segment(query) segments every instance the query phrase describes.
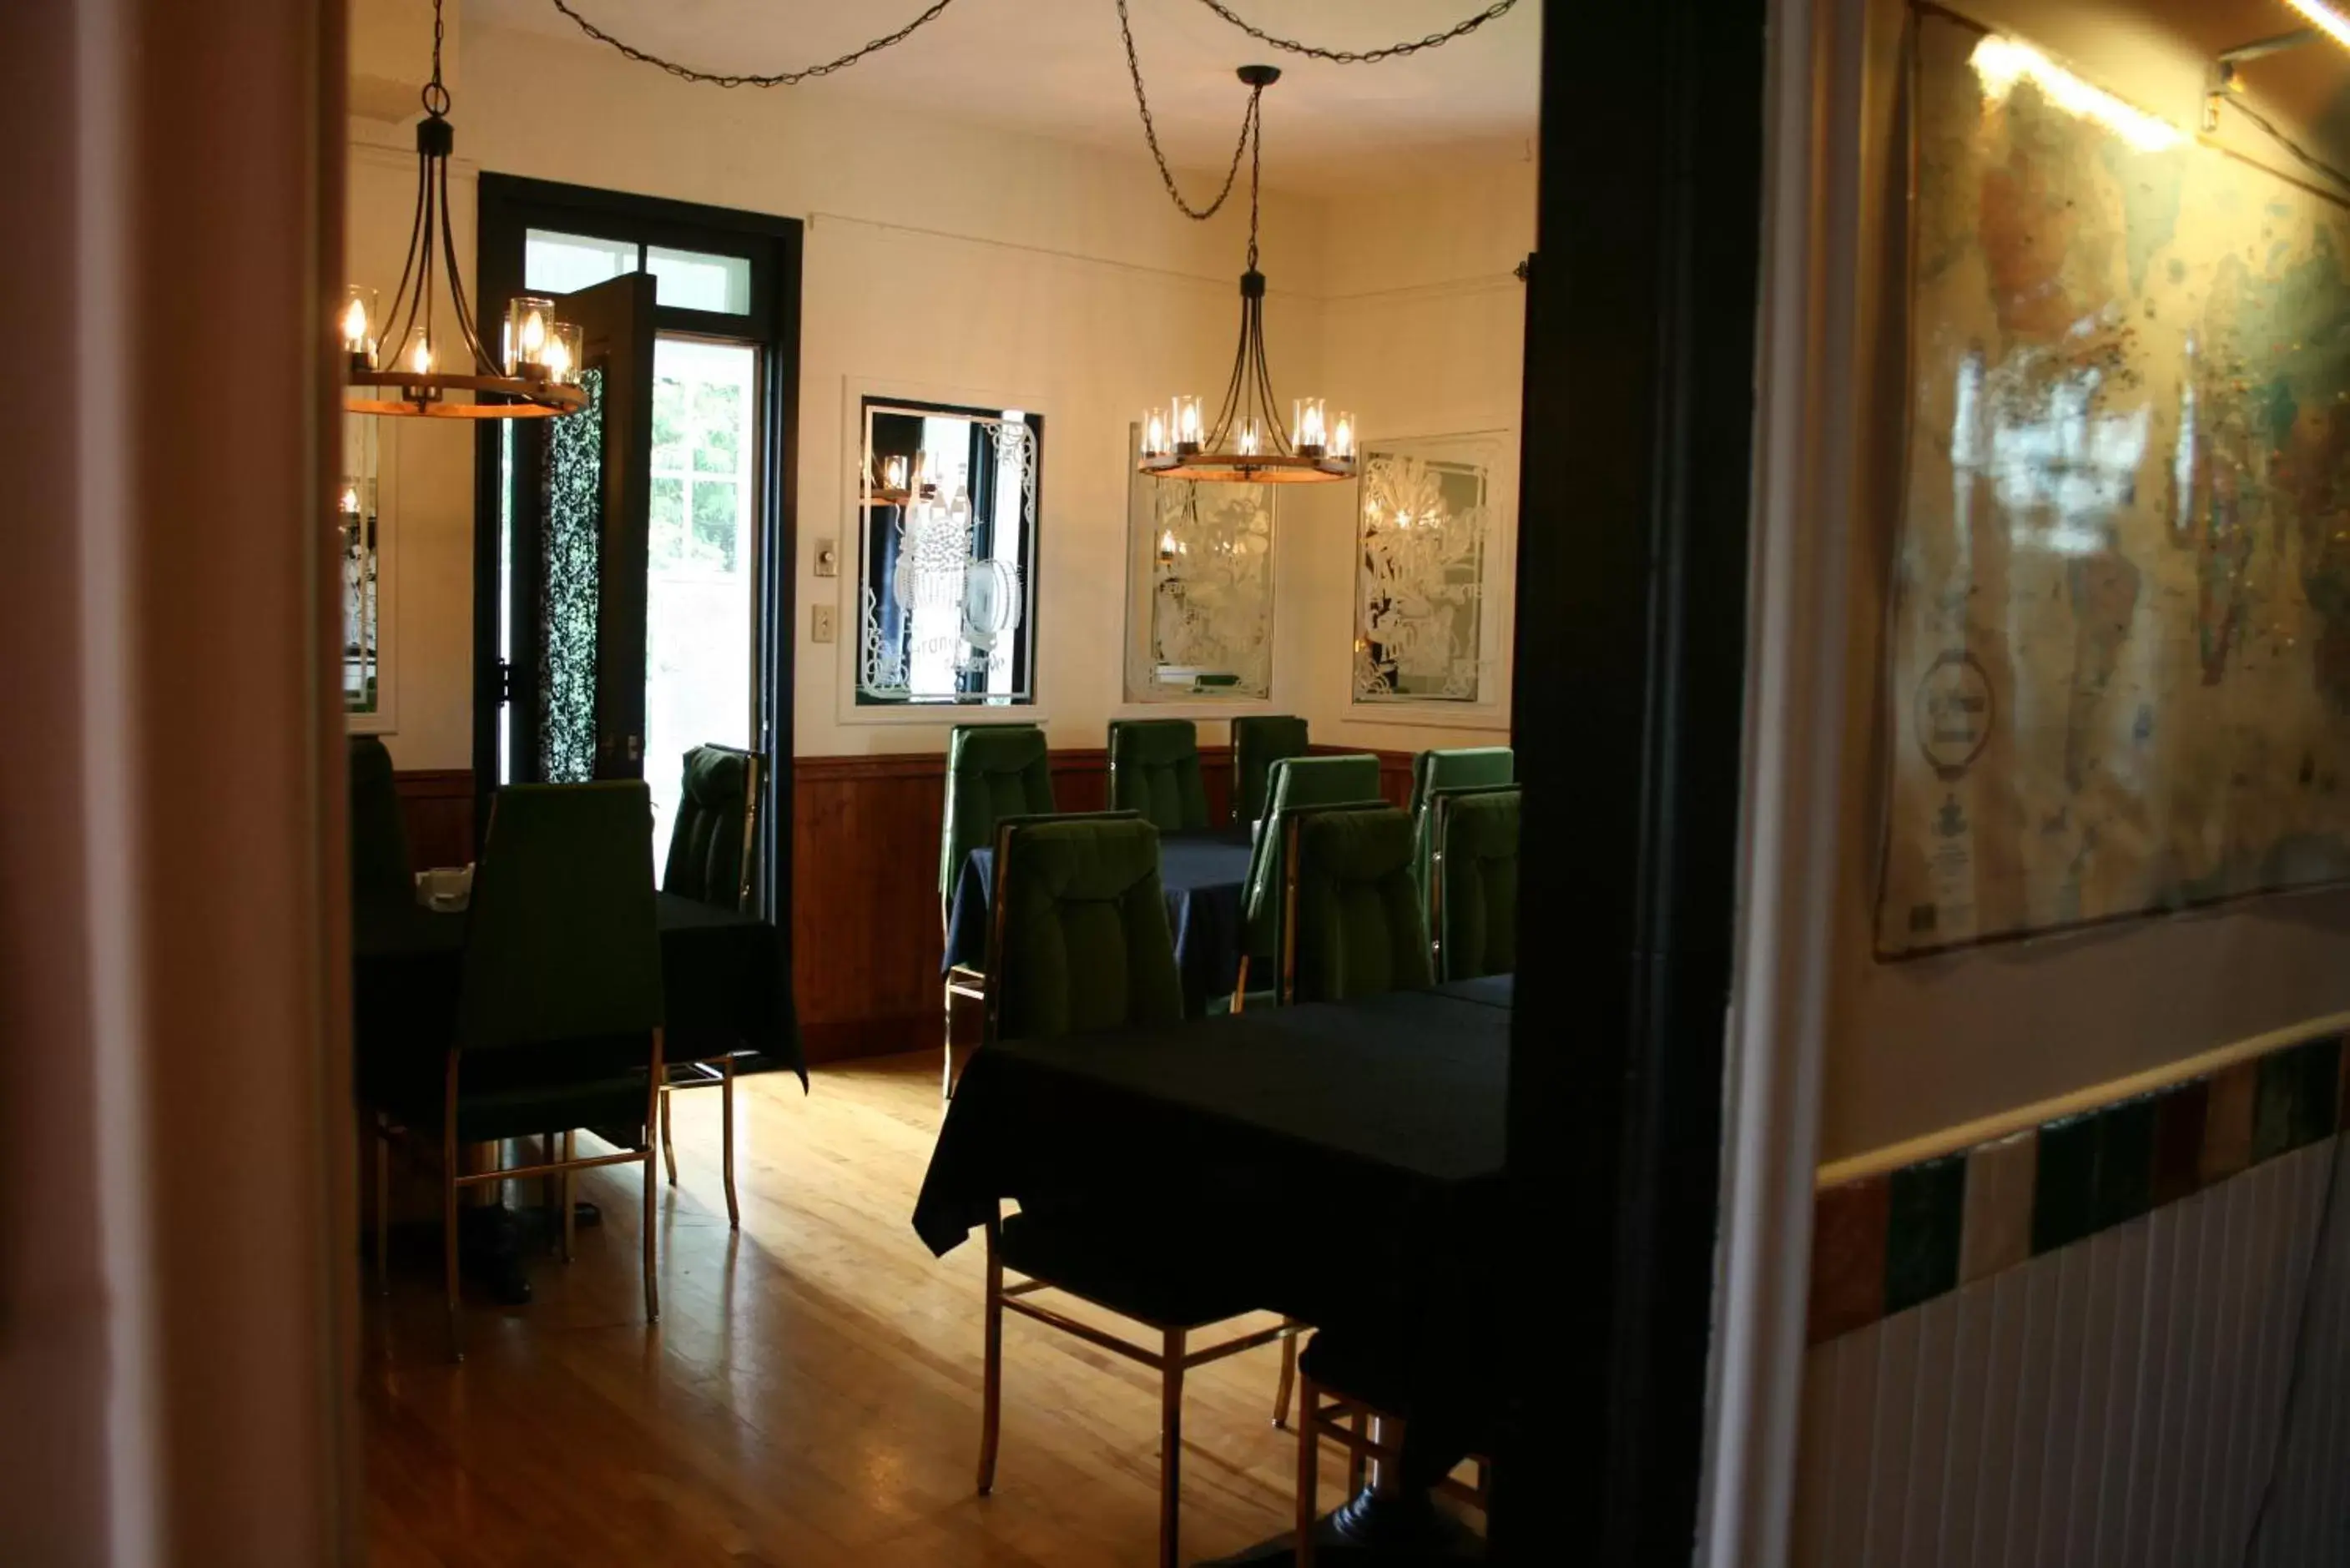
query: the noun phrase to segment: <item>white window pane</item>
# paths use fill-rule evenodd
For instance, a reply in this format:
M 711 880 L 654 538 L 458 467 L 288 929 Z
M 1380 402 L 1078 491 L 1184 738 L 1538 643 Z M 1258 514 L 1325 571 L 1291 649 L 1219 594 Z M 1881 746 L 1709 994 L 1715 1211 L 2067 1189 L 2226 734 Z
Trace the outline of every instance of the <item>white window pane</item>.
M 645 777 L 653 799 L 658 863 L 664 857 L 674 826 L 682 754 L 705 742 L 745 749 L 751 744 L 754 612 L 754 439 L 758 350 L 748 345 L 661 337 L 655 343 L 657 441 L 650 557 L 647 587 L 648 670 Z
M 746 258 L 647 246 L 646 268 L 657 278 L 657 303 L 666 306 L 742 315 L 750 310 L 750 264 Z
M 525 234 L 525 287 L 533 291 L 555 295 L 567 294 L 638 270 L 638 252 L 635 243 L 532 229 Z

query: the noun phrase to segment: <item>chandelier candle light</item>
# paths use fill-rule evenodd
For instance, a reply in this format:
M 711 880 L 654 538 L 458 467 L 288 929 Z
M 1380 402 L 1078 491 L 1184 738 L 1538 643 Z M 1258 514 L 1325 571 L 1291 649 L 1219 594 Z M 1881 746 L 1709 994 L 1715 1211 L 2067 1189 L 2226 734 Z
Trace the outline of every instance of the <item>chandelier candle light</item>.
M 1250 229 L 1246 268 L 1241 277 L 1242 313 L 1240 339 L 1226 392 L 1211 423 L 1197 395 L 1176 395 L 1166 408 L 1143 413 L 1139 471 L 1162 478 L 1254 483 L 1319 483 L 1353 478 L 1357 462 L 1356 426 L 1352 415 L 1341 410 L 1331 421 L 1319 396 L 1294 399 L 1286 428 L 1278 415 L 1263 337 L 1264 275 L 1258 270 L 1258 177 L 1261 161 L 1261 95 L 1281 74 L 1275 67 L 1258 65 L 1241 67 L 1238 78 L 1252 89 L 1243 134 L 1252 148 Z
M 583 347 L 582 327 L 557 318 L 552 299 L 523 296 L 510 302 L 496 359 L 484 347 L 457 260 L 449 212 L 447 161 L 453 149 L 453 130 L 446 116 L 452 100 L 442 78 L 442 0 L 435 0 L 432 78 L 421 94 L 426 115 L 417 125 L 418 189 L 407 255 L 389 312 L 379 314 L 376 291 L 355 285 L 347 288 L 337 325 L 347 359 L 347 410 L 378 415 L 486 419 L 556 416 L 576 411 L 587 404 L 579 380 Z M 471 366 L 461 373 L 440 369 L 444 337 L 435 317 L 443 297 Z M 453 391 L 471 395 L 463 401 L 447 396 Z

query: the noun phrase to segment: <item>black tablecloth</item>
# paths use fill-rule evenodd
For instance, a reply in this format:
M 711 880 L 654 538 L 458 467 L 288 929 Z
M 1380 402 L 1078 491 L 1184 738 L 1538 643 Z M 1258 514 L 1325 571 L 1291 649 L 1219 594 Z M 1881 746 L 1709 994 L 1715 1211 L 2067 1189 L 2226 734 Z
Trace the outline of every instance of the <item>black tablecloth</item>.
M 807 1083 L 794 1022 L 788 974 L 776 930 L 761 920 L 665 893 L 657 896 L 665 998 L 665 1054 L 673 1063 L 734 1055 L 738 1073 L 788 1066 Z M 423 1070 L 437 1082 L 454 1021 L 466 922 L 465 914 L 434 912 L 409 901 L 361 902 L 354 910 L 354 1033 L 359 1078 L 363 1089 L 386 1083 L 388 1075 Z
M 1251 852 L 1251 830 L 1242 827 L 1160 836 L 1160 877 L 1188 1012 L 1201 1015 L 1208 1001 L 1231 994 L 1237 983 L 1243 936 L 1242 898 Z M 992 885 L 993 846 L 972 849 L 958 877 L 951 910 L 941 971 L 955 965 L 984 968 Z
M 1139 1239 L 1180 1232 L 1189 1251 L 1244 1273 L 1260 1305 L 1324 1327 L 1337 1324 L 1426 1344 L 1490 1309 L 1499 1234 L 1510 1014 L 1500 1009 L 1419 992 L 1346 1003 L 1268 1009 L 1166 1028 L 988 1045 L 972 1056 L 950 1106 L 913 1216 L 916 1231 L 937 1253 L 951 1250 L 1010 1198 L 1027 1207 L 1078 1206 L 1114 1216 Z
M 1506 1009 L 1513 1006 L 1513 973 L 1503 973 L 1450 982 L 1436 988 L 1438 994 L 1485 1006 Z

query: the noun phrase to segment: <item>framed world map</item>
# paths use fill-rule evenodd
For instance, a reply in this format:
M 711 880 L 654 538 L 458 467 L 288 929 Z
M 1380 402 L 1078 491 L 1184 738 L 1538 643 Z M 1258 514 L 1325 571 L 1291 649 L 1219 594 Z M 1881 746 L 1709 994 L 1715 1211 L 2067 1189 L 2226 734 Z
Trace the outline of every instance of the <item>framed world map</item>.
M 2337 198 L 2210 146 L 2098 90 L 2022 44 L 1922 9 L 1917 20 L 1908 448 L 1888 635 L 1889 765 L 1876 946 L 1891 957 L 2336 880 L 2350 875 L 2350 215 Z

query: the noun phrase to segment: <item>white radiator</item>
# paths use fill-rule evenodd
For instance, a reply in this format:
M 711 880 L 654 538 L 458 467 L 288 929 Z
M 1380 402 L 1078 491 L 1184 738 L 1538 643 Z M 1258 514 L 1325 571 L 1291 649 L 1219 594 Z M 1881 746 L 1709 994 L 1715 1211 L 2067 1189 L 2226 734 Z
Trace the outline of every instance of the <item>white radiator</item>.
M 2245 1557 L 2249 1532 L 2278 1445 L 2296 1326 L 2331 1164 L 2350 1139 L 2327 1138 L 2127 1223 L 1814 1347 L 1809 1352 L 1791 1563 L 1808 1568 L 2343 1568 L 2350 1563 L 2350 1189 L 2337 1196 L 2314 1292 L 2303 1383 L 2256 1556 Z

